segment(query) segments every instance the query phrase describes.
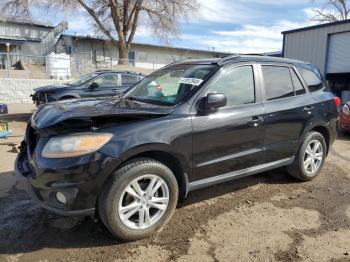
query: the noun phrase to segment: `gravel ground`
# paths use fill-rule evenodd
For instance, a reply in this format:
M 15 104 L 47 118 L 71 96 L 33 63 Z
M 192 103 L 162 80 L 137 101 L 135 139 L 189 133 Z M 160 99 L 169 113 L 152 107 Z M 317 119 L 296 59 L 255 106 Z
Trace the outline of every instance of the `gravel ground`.
M 14 132 L 12 137 L 0 140 L 0 261 L 183 261 L 350 261 L 350 136 L 340 136 L 333 147 L 320 176 L 312 182 L 301 183 L 289 177 L 283 169 L 276 170 L 212 187 L 191 193 L 185 202 L 180 203 L 172 219 L 161 233 L 151 238 L 129 243 L 124 243 L 114 240 L 105 228 L 98 222 L 94 222 L 91 218 L 63 217 L 51 213 L 37 206 L 16 182 L 13 173 L 13 163 L 16 156 L 13 146 L 19 143 L 24 133 L 26 115 L 18 114 L 9 125 Z

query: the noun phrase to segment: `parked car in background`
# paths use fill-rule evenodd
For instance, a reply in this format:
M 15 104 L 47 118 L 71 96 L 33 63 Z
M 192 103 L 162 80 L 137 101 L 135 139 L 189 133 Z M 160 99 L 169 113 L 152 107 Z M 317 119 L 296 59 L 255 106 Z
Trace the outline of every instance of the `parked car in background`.
M 62 85 L 53 85 L 36 88 L 32 96 L 33 102 L 37 105 L 48 102 L 78 98 L 108 96 L 114 96 L 124 92 L 133 85 L 145 77 L 143 74 L 134 72 L 124 71 L 101 70 L 84 75 L 77 79 Z
M 339 115 L 339 124 L 340 130 L 346 132 L 346 133 L 350 133 L 350 101 L 349 101 L 343 105 L 340 110 Z
M 232 56 L 224 58 L 184 61 L 172 64 L 151 74 L 142 80 L 117 99 L 107 98 L 63 101 L 39 106 L 28 125 L 15 166 L 17 177 L 24 182 L 33 198 L 46 208 L 62 215 L 98 215 L 113 235 L 124 240 L 133 240 L 149 236 L 162 229 L 174 212 L 178 199 L 184 199 L 190 191 L 285 166 L 290 175 L 302 181 L 310 181 L 319 175 L 330 148 L 335 139 L 339 100 L 325 87 L 318 69 L 313 65 L 303 62 L 279 58 L 252 56 Z

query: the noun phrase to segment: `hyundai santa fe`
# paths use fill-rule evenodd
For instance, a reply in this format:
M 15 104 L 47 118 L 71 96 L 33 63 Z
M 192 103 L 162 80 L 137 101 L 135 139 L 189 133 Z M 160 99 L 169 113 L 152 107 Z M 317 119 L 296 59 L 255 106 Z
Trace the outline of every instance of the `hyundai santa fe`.
M 259 56 L 231 56 L 224 58 L 201 60 L 188 60 L 171 64 L 146 77 L 119 98 L 90 99 L 58 102 L 39 106 L 29 122 L 15 165 L 16 174 L 26 185 L 31 196 L 47 209 L 63 215 L 98 215 L 112 234 L 120 239 L 133 240 L 146 237 L 160 230 L 172 216 L 179 199 L 184 199 L 190 191 L 284 166 L 292 176 L 302 181 L 312 180 L 320 173 L 329 149 L 336 137 L 337 107 L 340 101 L 332 95 L 324 85 L 319 70 L 313 65 L 299 61 Z

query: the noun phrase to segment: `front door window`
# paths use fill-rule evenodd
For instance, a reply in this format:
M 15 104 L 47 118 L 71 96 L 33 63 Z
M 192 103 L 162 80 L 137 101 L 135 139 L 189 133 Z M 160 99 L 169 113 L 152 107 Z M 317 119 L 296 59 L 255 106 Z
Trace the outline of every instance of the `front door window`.
M 210 89 L 210 93 L 222 93 L 226 96 L 227 100 L 227 107 L 238 106 L 248 104 L 255 103 L 255 96 L 254 77 L 253 70 L 252 66 L 241 66 L 243 67 L 234 68 L 227 72 L 221 77 L 212 85 Z

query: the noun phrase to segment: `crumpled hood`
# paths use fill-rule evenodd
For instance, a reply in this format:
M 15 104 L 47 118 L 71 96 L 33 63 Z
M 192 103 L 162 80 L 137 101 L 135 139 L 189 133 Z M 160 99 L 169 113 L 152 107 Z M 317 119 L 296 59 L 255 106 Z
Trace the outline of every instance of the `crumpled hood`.
M 52 85 L 39 87 L 34 89 L 34 92 L 40 92 L 38 93 L 45 92 L 54 91 L 56 89 L 60 89 L 64 88 L 71 87 L 71 86 L 64 84 L 60 85 Z
M 32 116 L 31 121 L 32 126 L 37 129 L 48 127 L 69 119 L 90 119 L 95 117 L 116 116 L 122 116 L 139 117 L 156 115 L 160 116 L 169 114 L 173 111 L 174 107 L 162 106 L 126 99 L 118 99 L 114 98 L 92 99 L 82 99 L 62 101 L 44 104 L 40 106 Z

